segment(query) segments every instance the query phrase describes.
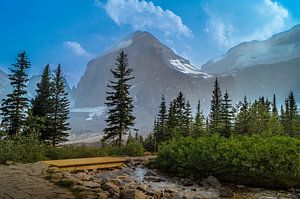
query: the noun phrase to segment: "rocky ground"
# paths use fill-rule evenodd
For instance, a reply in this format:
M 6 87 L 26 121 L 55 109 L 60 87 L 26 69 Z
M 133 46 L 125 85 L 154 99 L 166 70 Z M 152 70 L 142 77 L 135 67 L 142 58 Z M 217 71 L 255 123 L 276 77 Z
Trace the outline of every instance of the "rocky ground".
M 197 182 L 191 179 L 183 178 L 170 177 L 160 173 L 154 169 L 147 168 L 147 158 L 134 158 L 121 168 L 117 169 L 96 170 L 69 172 L 64 172 L 52 167 L 47 167 L 44 163 L 24 164 L 17 164 L 8 166 L 0 165 L 0 199 L 29 199 L 60 198 L 64 199 L 79 198 L 90 199 L 94 198 L 107 199 L 155 199 L 198 198 L 206 199 L 223 198 L 246 199 L 293 199 L 300 198 L 300 190 L 281 191 L 275 190 L 268 190 L 257 188 L 251 188 L 243 186 L 229 185 L 222 185 L 217 179 L 212 176 Z
M 289 192 L 283 191 L 273 191 L 262 189 L 250 188 L 242 186 L 224 186 L 215 178 L 212 175 L 198 183 L 191 179 L 172 178 L 164 175 L 153 169 L 147 169 L 145 159 L 137 159 L 130 161 L 120 169 L 106 170 L 98 170 L 74 172 L 61 172 L 53 168 L 49 170 L 48 179 L 54 183 L 67 186 L 74 192 L 77 197 L 86 198 L 99 198 L 104 199 L 108 198 L 117 199 L 152 199 L 195 198 L 211 199 L 218 198 L 260 199 L 275 199 L 279 198 L 284 199 L 293 199 L 300 198 L 300 194 L 293 190 Z
M 75 198 L 74 194 L 69 190 L 58 186 L 50 182 L 43 177 L 47 169 L 47 166 L 41 163 L 35 163 L 33 164 L 17 164 L 8 166 L 0 165 L 0 199 L 49 199 L 58 198 L 67 199 L 71 199 Z

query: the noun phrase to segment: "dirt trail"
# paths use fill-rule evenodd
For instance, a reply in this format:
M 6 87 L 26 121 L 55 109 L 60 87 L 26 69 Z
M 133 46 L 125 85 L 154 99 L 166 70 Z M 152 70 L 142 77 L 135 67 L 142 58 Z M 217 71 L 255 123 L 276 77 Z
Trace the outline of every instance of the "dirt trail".
M 39 163 L 27 164 L 19 164 L 8 166 L 0 165 L 0 198 L 3 199 L 48 199 L 58 198 L 67 199 L 71 199 L 75 198 L 70 190 L 59 187 L 50 182 L 43 177 L 43 172 L 48 167 L 42 163 L 38 162 Z

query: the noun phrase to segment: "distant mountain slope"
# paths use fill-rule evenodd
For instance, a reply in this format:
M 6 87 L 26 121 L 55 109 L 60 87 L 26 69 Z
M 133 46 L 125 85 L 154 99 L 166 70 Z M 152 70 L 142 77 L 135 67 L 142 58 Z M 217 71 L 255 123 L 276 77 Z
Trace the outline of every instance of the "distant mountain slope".
M 157 112 L 158 106 L 161 101 L 161 95 L 165 94 L 167 99 L 174 98 L 182 90 L 195 108 L 197 99 L 201 99 L 206 110 L 210 101 L 211 89 L 215 78 L 203 72 L 191 65 L 189 61 L 177 55 L 170 49 L 157 40 L 154 36 L 147 32 L 138 31 L 132 34 L 120 42 L 114 47 L 103 55 L 96 58 L 89 62 L 86 70 L 84 74 L 81 78 L 76 89 L 75 102 L 75 107 L 99 107 L 104 106 L 108 82 L 113 79 L 111 74 L 110 69 L 115 66 L 115 59 L 121 50 L 128 54 L 129 66 L 134 69 L 133 75 L 136 77 L 131 83 L 132 87 L 130 91 L 134 99 L 134 103 L 136 107 L 135 112 L 137 119 L 137 127 L 141 129 L 144 133 L 148 133 L 152 127 L 153 120 Z M 231 77 L 224 77 L 219 79 L 224 87 L 232 89 L 233 85 L 233 81 Z M 85 121 L 92 125 L 93 120 Z M 103 115 L 101 120 L 105 119 L 105 111 Z M 89 116 L 85 114 L 85 120 Z M 96 130 L 101 131 L 102 127 Z
M 210 61 L 202 66 L 202 70 L 208 73 L 223 75 L 233 74 L 238 72 L 246 68 L 253 67 L 260 65 L 273 65 L 277 63 L 281 63 L 285 61 L 294 60 L 300 57 L 300 25 L 296 25 L 291 29 L 287 31 L 277 34 L 273 36 L 269 39 L 264 41 L 257 41 L 245 42 L 238 45 L 232 48 L 223 56 L 219 58 Z
M 275 35 L 269 39 L 264 41 L 255 41 L 243 43 L 229 50 L 225 55 L 218 59 L 213 60 L 202 66 L 203 71 L 226 76 L 230 75 L 234 77 L 236 90 L 234 91 L 235 96 L 239 98 L 246 94 L 247 94 L 249 98 L 256 98 L 259 96 L 266 96 L 271 97 L 274 93 L 277 94 L 278 101 L 282 103 L 290 91 L 294 91 L 296 98 L 300 103 L 300 25 L 297 25 L 289 30 Z

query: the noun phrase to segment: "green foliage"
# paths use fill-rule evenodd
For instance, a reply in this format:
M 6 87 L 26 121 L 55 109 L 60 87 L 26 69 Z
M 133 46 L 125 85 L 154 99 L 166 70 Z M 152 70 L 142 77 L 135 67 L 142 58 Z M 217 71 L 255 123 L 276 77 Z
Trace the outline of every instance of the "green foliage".
M 26 84 L 28 80 L 28 76 L 25 71 L 30 67 L 30 62 L 29 62 L 25 52 L 24 51 L 19 54 L 17 59 L 16 57 L 16 64 L 13 64 L 13 68 L 10 68 L 12 74 L 8 75 L 13 91 L 7 95 L 5 99 L 3 99 L 1 106 L 1 112 L 2 118 L 1 125 L 5 130 L 8 136 L 14 136 L 21 133 L 24 127 L 26 118 L 26 110 L 28 107 L 28 100 L 26 96 L 27 92 L 26 89 L 27 85 Z
M 235 182 L 243 184 L 267 187 L 300 187 L 300 140 L 283 136 L 264 137 L 254 136 L 244 136 L 225 138 L 214 135 L 201 137 L 196 140 L 190 137 L 182 138 L 170 141 L 168 144 L 160 145 L 158 153 L 158 157 L 154 163 L 157 167 L 177 175 L 186 176 L 193 176 L 199 179 L 212 175 L 223 181 Z
M 201 136 L 205 134 L 205 126 L 204 121 L 205 123 L 204 119 L 205 120 L 203 113 L 201 109 L 200 100 L 198 100 L 197 109 L 196 115 L 194 120 L 193 131 L 192 136 L 196 138 Z
M 45 155 L 45 150 L 46 146 L 42 144 L 40 144 L 36 136 L 15 136 L 14 138 L 5 140 L 0 140 L 0 164 L 5 162 L 8 161 L 21 162 L 25 163 L 30 162 L 36 162 L 36 161 L 44 159 Z
M 40 135 L 39 136 L 40 141 L 49 141 L 50 117 L 49 117 L 52 110 L 52 106 L 50 105 L 53 105 L 51 97 L 52 93 L 51 86 L 51 73 L 49 68 L 49 64 L 47 64 L 44 69 L 41 79 L 39 83 L 37 83 L 36 96 L 32 99 L 31 104 L 31 113 L 34 118 L 40 119 L 36 121 L 36 126 L 38 126 Z
M 209 117 L 209 129 L 210 133 L 220 133 L 220 132 L 222 128 L 221 124 L 222 104 L 222 94 L 221 90 L 219 86 L 218 79 L 216 78 L 213 91 L 212 99 L 211 101 L 211 105 Z
M 68 135 L 67 131 L 71 129 L 69 127 L 69 123 L 67 121 L 69 118 L 69 109 L 70 103 L 68 98 L 68 94 L 65 90 L 65 86 L 66 82 L 62 72 L 61 67 L 59 64 L 56 70 L 55 69 L 55 74 L 53 76 L 53 80 L 51 83 L 51 92 L 50 109 L 47 117 L 47 121 L 48 121 L 46 130 L 48 131 L 46 136 L 44 137 L 54 146 L 65 141 L 67 141 L 67 137 Z
M 110 85 L 107 87 L 113 90 L 107 93 L 106 101 L 106 105 L 109 107 L 108 116 L 106 120 L 107 126 L 104 130 L 105 135 L 102 141 L 104 142 L 109 141 L 112 143 L 118 142 L 117 143 L 120 148 L 122 144 L 122 139 L 123 135 L 126 135 L 128 131 L 134 124 L 135 117 L 132 114 L 134 106 L 133 105 L 133 101 L 129 94 L 129 90 L 131 86 L 127 83 L 134 78 L 130 74 L 134 71 L 130 68 L 128 68 L 128 64 L 127 55 L 122 51 L 116 59 L 116 68 L 110 71 L 115 79 L 115 81 L 110 81 Z

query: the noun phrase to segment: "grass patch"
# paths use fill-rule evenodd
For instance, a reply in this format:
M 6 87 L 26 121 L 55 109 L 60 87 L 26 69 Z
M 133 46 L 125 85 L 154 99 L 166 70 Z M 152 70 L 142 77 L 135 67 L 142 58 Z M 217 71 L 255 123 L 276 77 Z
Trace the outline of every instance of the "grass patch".
M 136 142 L 132 142 L 127 145 L 120 147 L 101 147 L 75 146 L 66 146 L 54 147 L 47 145 L 39 143 L 37 139 L 30 137 L 17 137 L 13 139 L 4 140 L 0 140 L 0 164 L 4 164 L 8 161 L 18 162 L 23 163 L 28 163 L 43 160 L 68 159 L 79 158 L 95 157 L 112 156 L 144 156 L 144 149 L 142 145 Z

